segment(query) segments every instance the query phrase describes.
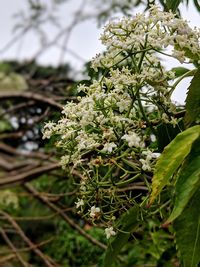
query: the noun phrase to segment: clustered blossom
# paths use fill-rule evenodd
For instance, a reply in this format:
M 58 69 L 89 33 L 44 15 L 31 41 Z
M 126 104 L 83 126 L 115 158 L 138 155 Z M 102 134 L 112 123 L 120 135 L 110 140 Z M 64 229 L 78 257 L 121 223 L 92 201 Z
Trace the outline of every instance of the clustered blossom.
M 155 158 L 154 154 L 149 150 L 145 150 L 147 151 L 143 151 L 142 154 L 144 157 L 145 155 L 145 159 L 141 158 L 139 161 L 142 163 L 142 169 L 145 171 L 151 171 L 151 162 L 153 158 Z
M 99 216 L 100 212 L 100 208 L 98 207 L 92 206 L 90 212 L 90 217 L 94 219 L 95 218 Z
M 109 227 L 105 229 L 106 238 L 108 239 L 112 236 L 115 236 L 116 234 L 116 233 L 113 229 L 113 227 Z
M 77 209 L 81 207 L 82 206 L 84 206 L 84 202 L 83 199 L 79 199 L 77 200 L 79 201 L 75 202 L 76 206 Z
M 156 6 L 152 6 L 149 12 L 149 15 L 144 14 L 138 14 L 132 18 L 128 18 L 126 17 L 117 21 L 113 21 L 107 25 L 101 38 L 102 43 L 107 47 L 107 51 L 106 55 L 102 54 L 98 55 L 93 61 L 93 65 L 94 69 L 98 69 L 99 66 L 103 66 L 109 68 L 121 61 L 124 58 L 120 51 L 126 51 L 127 54 L 137 52 L 141 50 L 148 50 L 161 51 L 167 47 L 171 48 L 171 55 L 176 58 L 182 63 L 186 60 L 186 51 L 188 50 L 193 54 L 197 56 L 197 62 L 200 58 L 199 51 L 199 39 L 200 33 L 199 29 L 191 29 L 188 25 L 187 21 L 177 18 L 172 12 L 163 12 Z M 159 61 L 156 59 L 151 63 L 155 64 Z
M 171 91 L 173 87 L 174 72 L 165 70 L 159 58 L 159 53 L 168 54 L 181 62 L 192 61 L 187 57 L 189 52 L 196 61 L 200 61 L 199 44 L 199 38 L 200 34 L 198 29 L 192 30 L 184 20 L 177 18 L 171 12 L 161 12 L 157 6 L 153 6 L 149 11 L 149 15 L 139 14 L 132 18 L 122 18 L 121 20 L 112 22 L 107 25 L 101 38 L 102 43 L 106 46 L 106 51 L 93 59 L 92 66 L 97 72 L 100 67 L 106 72 L 97 80 L 93 80 L 90 85 L 79 85 L 78 90 L 83 96 L 77 98 L 78 103 L 68 102 L 62 112 L 62 117 L 57 123 L 49 122 L 44 127 L 44 138 L 49 138 L 53 135 L 57 136 L 56 145 L 65 152 L 60 161 L 63 168 L 70 168 L 80 173 L 79 199 L 76 203 L 77 209 L 81 208 L 81 212 L 90 219 L 100 221 L 106 226 L 113 223 L 112 218 L 117 216 L 117 211 L 124 211 L 134 203 L 136 197 L 132 191 L 122 194 L 124 187 L 132 183 L 136 178 L 145 184 L 144 173 L 151 171 L 155 161 L 154 151 L 149 146 L 149 140 L 153 143 L 152 134 L 155 138 L 155 131 L 154 122 L 161 123 L 171 123 L 175 128 L 178 122 L 174 115 L 176 107 L 170 100 Z M 116 233 L 111 226 L 105 230 L 107 239 Z
M 128 134 L 123 135 L 122 138 L 123 139 L 127 141 L 128 142 L 128 146 L 131 147 L 144 147 L 144 143 L 142 143 L 141 138 L 134 132 L 129 131 Z

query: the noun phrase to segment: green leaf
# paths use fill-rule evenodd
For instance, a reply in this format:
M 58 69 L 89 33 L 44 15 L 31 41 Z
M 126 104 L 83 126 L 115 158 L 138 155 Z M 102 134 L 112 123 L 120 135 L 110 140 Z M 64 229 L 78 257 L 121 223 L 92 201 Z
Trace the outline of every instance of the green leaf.
M 169 180 L 174 173 L 178 168 L 189 153 L 191 149 L 191 147 L 193 143 L 200 135 L 200 126 L 198 125 L 190 128 L 177 135 L 174 139 L 170 144 L 166 146 L 163 152 L 159 158 L 156 164 L 154 174 L 152 181 L 152 192 L 150 197 L 150 201 L 149 205 L 151 205 L 164 186 L 168 184 Z
M 180 171 L 178 179 L 175 187 L 176 197 L 174 207 L 172 212 L 166 223 L 167 224 L 171 222 L 177 218 L 181 214 L 188 203 L 196 191 L 199 187 L 200 183 L 200 155 L 195 155 L 197 154 L 191 152 L 183 167 Z M 195 144 L 196 146 L 196 141 Z M 200 146 L 199 149 L 200 151 Z
M 170 11 L 175 12 L 176 11 L 178 7 L 181 2 L 181 0 L 167 0 L 166 3 L 168 10 L 172 10 Z
M 117 227 L 120 227 L 120 231 L 113 240 L 109 245 L 107 249 L 104 261 L 104 267 L 110 267 L 114 265 L 116 261 L 117 257 L 117 255 L 125 244 L 127 243 L 131 232 L 134 230 L 139 223 L 138 214 L 139 216 L 139 208 L 136 206 L 134 206 L 125 213 L 117 223 Z
M 194 4 L 198 11 L 200 12 L 200 5 L 198 1 L 199 0 L 194 0 Z
M 190 126 L 200 115 L 200 69 L 198 69 L 194 76 L 188 89 L 188 92 L 186 100 L 186 107 L 185 122 L 186 126 Z
M 176 68 L 172 68 L 171 71 L 174 72 L 175 76 L 175 77 L 179 77 L 185 74 L 190 71 L 190 70 L 184 67 L 174 67 Z
M 200 204 L 199 206 L 200 200 L 200 189 L 198 189 L 198 190 L 192 198 L 189 204 L 181 215 L 176 219 L 174 223 L 174 227 L 176 235 L 176 241 L 177 247 L 180 252 L 184 267 L 198 267 L 198 265 L 200 261 Z

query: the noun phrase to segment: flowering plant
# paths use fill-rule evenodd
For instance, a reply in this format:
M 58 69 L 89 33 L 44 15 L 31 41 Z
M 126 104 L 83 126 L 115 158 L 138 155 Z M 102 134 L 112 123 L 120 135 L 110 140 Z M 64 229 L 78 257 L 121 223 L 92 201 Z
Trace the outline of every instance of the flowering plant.
M 93 80 L 89 87 L 83 84 L 78 87 L 78 91 L 83 95 L 78 97 L 78 103 L 68 102 L 63 109 L 62 118 L 57 122 L 49 122 L 44 127 L 44 138 L 49 138 L 53 135 L 57 136 L 56 146 L 62 149 L 64 153 L 61 159 L 62 167 L 69 171 L 69 175 L 73 176 L 79 187 L 78 199 L 76 205 L 78 212 L 88 219 L 95 223 L 99 223 L 105 227 L 105 234 L 108 239 L 119 231 L 115 222 L 124 212 L 135 206 L 142 208 L 147 203 L 151 180 L 157 158 L 159 154 L 158 144 L 159 138 L 157 126 L 165 124 L 170 125 L 176 130 L 180 131 L 183 109 L 172 102 L 171 96 L 178 83 L 185 77 L 195 74 L 196 70 L 186 70 L 181 77 L 177 77 L 177 69 L 166 70 L 162 63 L 161 57 L 168 57 L 177 59 L 181 63 L 192 63 L 196 66 L 200 64 L 199 41 L 200 33 L 198 29 L 191 29 L 187 22 L 170 12 L 163 12 L 156 6 L 152 6 L 147 14 L 138 14 L 131 18 L 126 18 L 108 23 L 101 37 L 101 41 L 106 47 L 105 52 L 95 57 L 92 62 L 92 67 L 96 72 L 103 69 L 103 73 L 97 80 Z

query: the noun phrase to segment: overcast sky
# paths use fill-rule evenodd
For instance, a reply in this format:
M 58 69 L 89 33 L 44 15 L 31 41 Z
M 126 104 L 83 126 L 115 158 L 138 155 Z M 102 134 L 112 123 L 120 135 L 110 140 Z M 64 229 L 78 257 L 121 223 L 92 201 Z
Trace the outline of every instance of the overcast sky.
M 74 27 L 67 44 L 68 52 L 61 54 L 60 49 L 53 47 L 42 54 L 38 59 L 39 62 L 43 64 L 49 64 L 56 65 L 62 62 L 70 62 L 71 66 L 76 69 L 81 69 L 83 63 L 91 59 L 97 53 L 101 52 L 104 49 L 99 40 L 100 34 L 103 30 L 97 27 L 97 23 L 95 19 L 90 19 Z M 5 59 L 19 59 L 17 60 L 29 59 L 35 55 L 39 48 L 38 38 L 32 33 L 29 34 L 4 51 L 1 51 L 15 35 L 13 28 L 18 20 L 12 16 L 23 9 L 26 14 L 27 6 L 27 0 L 7 0 L 5 1 L 1 0 L 0 19 L 1 38 L 0 47 L 0 60 Z M 74 12 L 81 7 L 82 0 L 69 0 L 63 5 L 62 3 L 62 8 L 57 11 L 60 18 L 60 22 L 63 26 L 68 25 L 72 22 Z M 194 7 L 192 3 L 190 3 L 189 8 L 181 7 L 182 16 L 189 21 L 191 26 L 199 26 L 200 16 Z M 183 102 L 185 98 L 185 93 L 189 80 L 179 86 L 178 90 L 174 93 L 174 99 Z M 50 40 L 57 34 L 58 28 L 47 25 L 45 29 Z M 89 4 L 88 6 L 84 7 L 89 14 L 93 14 Z M 44 2 L 48 5 L 52 1 L 46 0 L 41 1 Z M 68 51 L 72 51 L 77 55 L 75 56 Z M 179 64 L 175 62 L 172 65 L 176 66 Z M 80 56 L 83 60 L 78 59 L 77 56 Z

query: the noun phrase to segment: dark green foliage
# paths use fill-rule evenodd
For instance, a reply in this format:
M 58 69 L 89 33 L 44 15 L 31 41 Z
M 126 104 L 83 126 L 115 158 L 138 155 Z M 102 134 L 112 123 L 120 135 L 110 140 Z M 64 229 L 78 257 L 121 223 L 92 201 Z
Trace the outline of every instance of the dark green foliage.
M 109 247 L 106 253 L 104 263 L 104 267 L 109 267 L 113 266 L 113 265 L 117 259 L 116 255 L 118 255 L 120 251 L 127 242 L 131 232 L 136 228 L 139 223 L 138 217 L 139 215 L 139 209 L 136 205 L 134 207 L 127 211 L 122 217 L 117 224 L 117 227 L 120 227 L 119 232 L 112 242 L 110 242 Z
M 170 217 L 167 221 L 167 223 L 171 222 L 179 216 L 184 212 L 184 209 L 194 194 L 198 189 L 200 185 L 200 139 L 197 139 L 192 148 L 191 152 L 187 158 L 186 159 L 182 167 L 179 172 L 177 180 L 175 187 L 175 191 L 176 197 L 175 201 L 174 208 Z
M 161 152 L 162 152 L 165 147 L 175 138 L 178 133 L 180 133 L 183 129 L 184 127 L 182 119 L 176 126 L 174 126 L 171 124 L 163 123 L 157 126 L 156 133 L 157 131 L 157 139 L 158 151 Z
M 188 92 L 186 100 L 186 106 L 185 123 L 187 127 L 188 127 L 194 124 L 196 120 L 200 118 L 200 69 L 198 69 L 192 80 L 190 85 L 188 89 Z
M 101 267 L 102 257 L 102 250 L 99 248 L 93 245 L 87 240 L 82 236 L 75 231 L 70 228 L 67 224 L 63 222 L 59 222 L 56 227 L 56 232 L 54 241 L 46 248 L 47 253 L 49 253 L 61 266 L 70 267 L 87 267 L 94 266 L 99 263 Z M 92 236 L 99 240 L 105 242 L 104 231 L 98 228 L 92 227 L 86 224 L 85 227 L 91 228 L 87 232 Z M 79 221 L 81 222 L 83 228 L 84 227 L 83 221 Z
M 200 204 L 199 206 L 200 200 L 200 190 L 198 189 L 194 196 L 193 195 L 192 199 L 183 212 L 175 221 L 174 226 L 176 234 L 176 239 L 177 247 L 181 254 L 181 258 L 183 259 L 183 266 L 186 267 L 198 267 L 198 265 L 200 261 Z

